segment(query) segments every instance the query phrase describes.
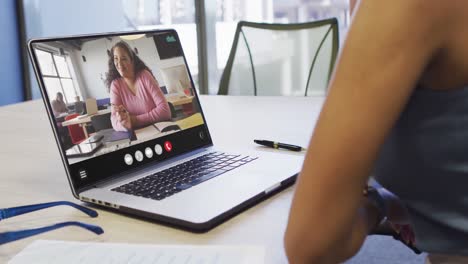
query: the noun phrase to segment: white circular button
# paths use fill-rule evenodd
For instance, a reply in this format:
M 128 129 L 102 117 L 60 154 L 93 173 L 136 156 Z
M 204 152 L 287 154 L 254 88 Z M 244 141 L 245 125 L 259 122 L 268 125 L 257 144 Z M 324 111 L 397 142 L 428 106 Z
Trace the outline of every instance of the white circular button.
M 133 158 L 130 154 L 126 154 L 124 157 L 124 160 L 127 165 L 132 165 L 133 163 Z
M 138 151 L 135 152 L 135 159 L 139 162 L 141 162 L 142 161 L 144 157 L 142 152 L 138 150 Z
M 147 147 L 145 150 L 145 154 L 148 159 L 149 157 L 149 159 L 153 157 L 153 152 L 151 148 Z
M 157 144 L 156 144 L 154 149 L 157 155 L 161 155 L 163 153 L 163 149 L 161 145 Z

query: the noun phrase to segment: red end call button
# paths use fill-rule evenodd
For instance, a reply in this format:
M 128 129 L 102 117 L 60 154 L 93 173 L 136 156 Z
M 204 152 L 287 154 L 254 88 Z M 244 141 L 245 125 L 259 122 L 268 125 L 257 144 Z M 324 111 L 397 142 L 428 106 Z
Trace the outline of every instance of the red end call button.
M 172 148 L 172 145 L 170 141 L 166 141 L 164 144 L 164 147 L 167 152 L 171 152 Z

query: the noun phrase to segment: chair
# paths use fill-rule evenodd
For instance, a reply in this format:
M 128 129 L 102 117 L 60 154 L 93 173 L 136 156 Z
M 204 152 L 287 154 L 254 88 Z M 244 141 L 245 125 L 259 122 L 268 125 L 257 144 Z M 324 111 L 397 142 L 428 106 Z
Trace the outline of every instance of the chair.
M 163 93 L 164 94 L 168 94 L 168 92 L 166 86 L 160 86 L 160 88 Z
M 177 117 L 177 112 L 174 106 L 171 102 L 168 102 L 169 107 L 171 112 L 171 119 L 176 119 Z
M 91 122 L 95 132 L 97 132 L 101 130 L 108 129 L 112 128 L 111 117 L 111 113 L 108 113 L 100 115 L 95 115 L 91 117 Z
M 337 18 L 298 24 L 269 24 L 240 21 L 237 26 L 231 51 L 221 78 L 218 95 L 284 95 L 299 96 L 320 95 L 324 94 L 333 70 L 339 47 L 338 25 Z
M 76 145 L 79 144 L 86 139 L 86 138 L 85 134 L 81 126 L 77 124 L 75 125 L 71 125 L 67 126 L 68 130 L 72 143 Z M 78 114 L 71 114 L 65 117 L 65 121 L 70 120 L 80 115 Z

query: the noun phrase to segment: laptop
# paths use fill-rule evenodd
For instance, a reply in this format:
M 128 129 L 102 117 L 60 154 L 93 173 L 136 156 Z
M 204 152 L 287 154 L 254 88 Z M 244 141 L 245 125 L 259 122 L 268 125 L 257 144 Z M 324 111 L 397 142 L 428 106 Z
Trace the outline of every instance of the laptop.
M 57 86 L 49 86 L 47 81 L 50 58 L 55 56 L 67 62 L 66 67 L 58 72 L 70 71 L 65 76 L 74 76 L 73 86 L 59 87 L 65 95 L 71 94 L 86 98 L 109 98 L 112 104 L 124 103 L 114 90 L 108 88 L 102 76 L 110 77 L 113 83 L 122 78 L 119 74 L 110 74 L 115 66 L 111 47 L 120 45 L 131 50 L 133 59 L 143 62 L 143 70 L 155 79 L 157 84 L 153 89 L 159 89 L 166 84 L 160 69 L 167 67 L 183 67 L 190 79 L 190 88 L 195 87 L 182 48 L 178 34 L 175 30 L 155 30 L 151 31 L 126 32 L 38 39 L 29 41 L 28 48 L 44 101 L 73 195 L 77 199 L 127 214 L 150 219 L 163 224 L 195 232 L 203 232 L 208 230 L 292 184 L 302 165 L 303 157 L 281 153 L 218 149 L 214 144 L 196 92 L 192 102 L 195 112 L 186 117 L 177 117 L 178 124 L 184 124 L 179 131 L 161 132 L 151 124 L 144 128 L 146 136 L 114 146 L 102 146 L 98 151 L 87 157 L 66 156 L 66 145 L 67 131 L 59 130 L 51 106 L 51 98 L 57 91 Z M 132 111 L 128 106 L 127 111 L 132 115 Z M 149 120 L 155 123 L 161 120 Z M 165 95 L 158 91 L 159 96 Z

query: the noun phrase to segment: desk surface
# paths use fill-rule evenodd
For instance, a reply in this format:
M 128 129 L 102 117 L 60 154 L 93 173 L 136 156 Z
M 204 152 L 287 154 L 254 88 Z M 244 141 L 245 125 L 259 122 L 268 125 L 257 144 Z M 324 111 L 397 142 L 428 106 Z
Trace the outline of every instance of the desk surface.
M 99 110 L 96 114 L 92 115 L 87 115 L 76 117 L 73 119 L 62 122 L 62 125 L 65 126 L 80 124 L 86 123 L 90 123 L 91 121 L 91 117 L 93 116 L 106 114 L 111 112 L 111 109 L 109 108 L 101 110 Z
M 104 235 L 98 236 L 76 227 L 68 227 L 30 238 L 0 246 L 0 263 L 4 263 L 30 243 L 36 239 L 48 239 L 132 243 L 177 244 L 259 245 L 266 246 L 266 263 L 286 263 L 282 242 L 292 196 L 292 187 L 244 212 L 206 233 L 196 234 L 167 227 L 148 221 L 125 216 L 97 208 L 100 217 L 93 219 L 72 208 L 64 207 L 53 208 L 20 216 L 2 221 L 0 225 L 0 232 L 45 226 L 53 223 L 65 221 L 80 221 L 100 225 L 105 231 Z M 0 125 L 0 134 L 9 140 L 0 149 L 0 157 L 2 168 L 0 179 L 1 208 L 59 200 L 77 201 L 72 197 L 58 151 L 42 101 L 34 101 L 0 108 L 0 123 L 9 125 Z M 277 151 L 254 145 L 253 139 L 270 139 L 305 146 L 308 142 L 323 101 L 322 97 L 245 97 L 223 96 L 201 96 L 201 102 L 215 146 L 231 148 L 242 146 L 253 149 L 261 149 L 265 151 Z

